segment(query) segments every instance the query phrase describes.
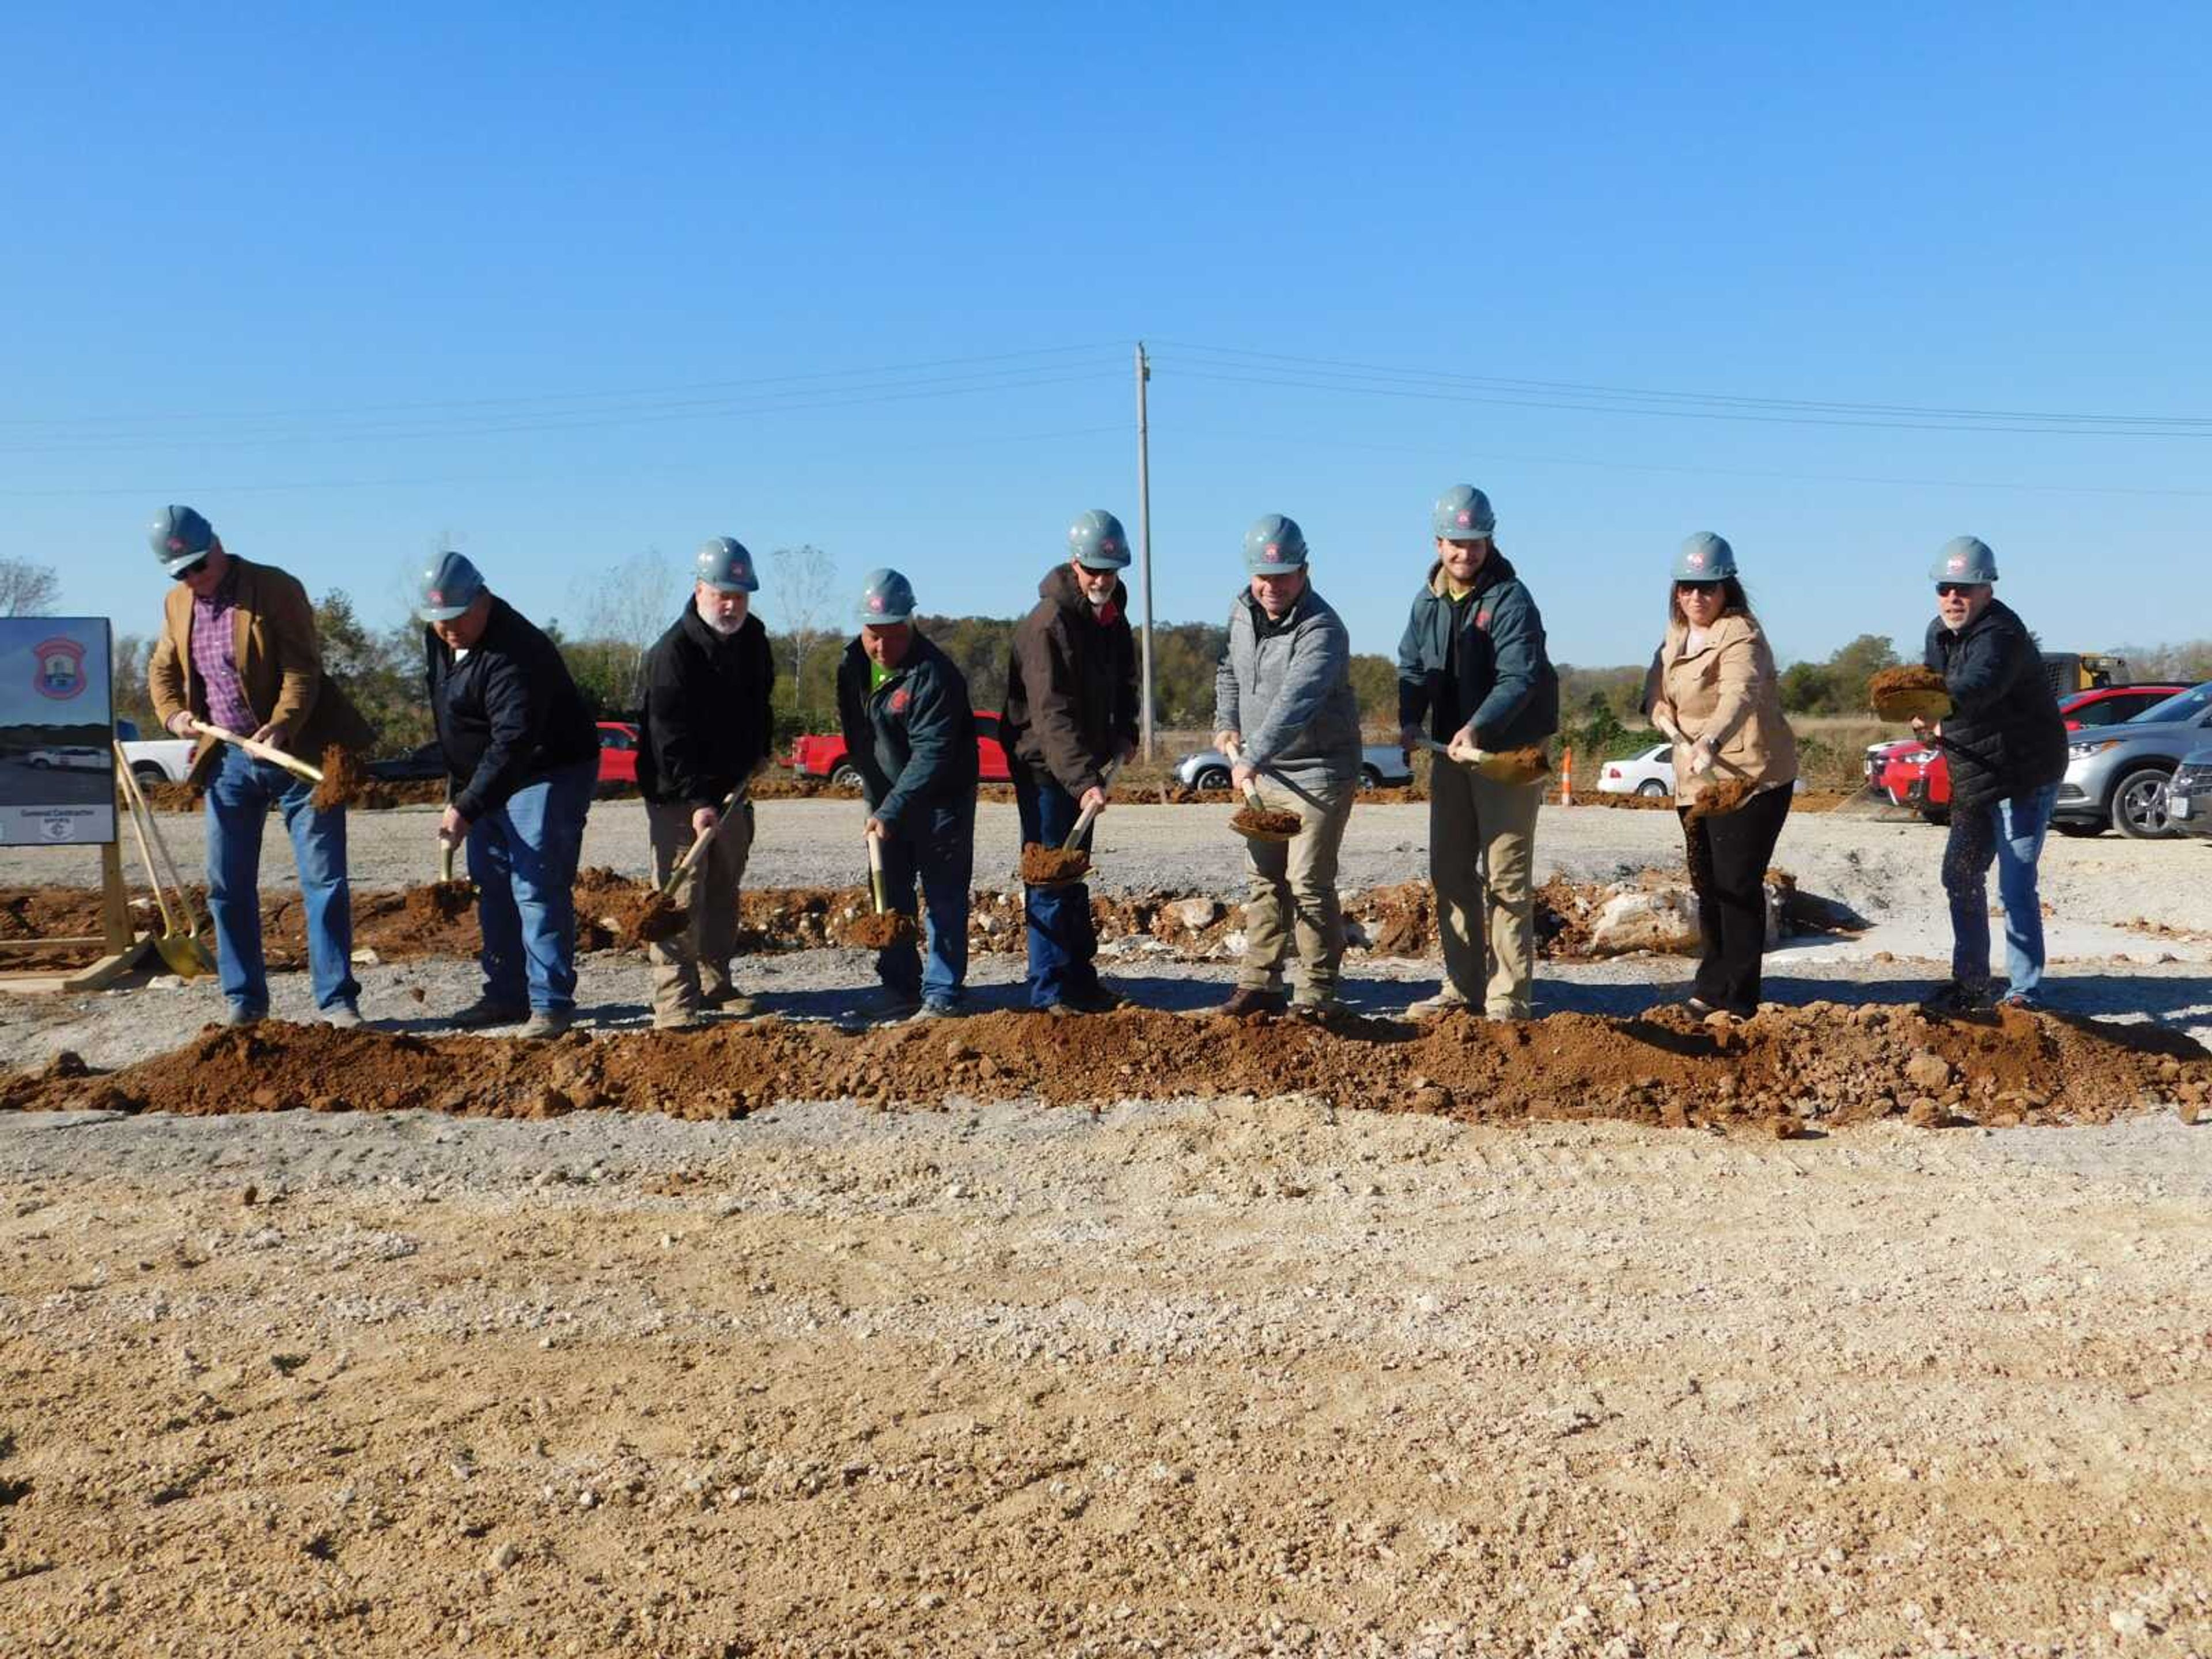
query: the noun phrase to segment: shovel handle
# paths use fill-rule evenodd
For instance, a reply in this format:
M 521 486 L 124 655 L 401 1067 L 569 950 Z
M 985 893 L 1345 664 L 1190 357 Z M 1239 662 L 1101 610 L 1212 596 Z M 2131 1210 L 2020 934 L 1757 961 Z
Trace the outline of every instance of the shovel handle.
M 175 890 L 178 909 L 184 914 L 188 934 L 196 940 L 199 937 L 200 916 L 198 908 L 191 904 L 186 889 L 135 772 L 131 771 L 118 744 L 118 758 L 123 772 L 130 777 L 130 788 L 139 811 L 143 813 L 145 829 L 160 859 L 170 886 Z
M 453 881 L 457 848 L 455 843 L 441 836 L 439 838 L 440 857 L 440 882 L 449 884 Z
M 1082 810 L 1059 849 L 1064 853 L 1074 852 L 1103 807 L 1103 801 Z M 1109 762 L 1102 769 L 1100 786 L 1102 792 L 1109 787 L 1120 764 L 1118 759 Z
M 870 872 L 871 897 L 875 915 L 881 915 L 888 911 L 881 842 L 878 836 L 863 833 Z
M 167 901 L 141 817 L 147 807 L 137 787 L 137 781 L 118 742 L 115 746 L 118 769 L 118 783 L 131 829 L 166 935 L 178 932 L 177 922 Z
M 672 898 L 677 889 L 691 871 L 717 833 L 724 818 L 733 810 L 745 787 L 741 785 L 726 796 L 718 809 L 715 823 L 696 836 L 692 844 L 675 866 L 661 889 L 664 896 Z
M 1263 811 L 1255 782 L 1248 779 L 1242 787 L 1243 793 L 1249 806 L 1255 811 Z M 1225 755 L 1233 767 L 1237 764 L 1242 756 L 1242 745 L 1233 738 L 1224 745 Z
M 318 783 L 323 782 L 323 774 L 320 769 L 269 744 L 219 726 L 195 720 L 191 722 L 193 731 L 235 745 L 257 758 L 270 762 L 307 781 Z

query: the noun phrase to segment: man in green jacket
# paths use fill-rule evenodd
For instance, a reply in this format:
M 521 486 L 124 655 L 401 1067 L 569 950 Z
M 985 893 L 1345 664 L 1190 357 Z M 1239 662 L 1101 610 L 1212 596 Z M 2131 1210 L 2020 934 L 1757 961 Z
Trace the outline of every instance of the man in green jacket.
M 1462 484 L 1445 492 L 1432 509 L 1436 557 L 1415 599 L 1398 653 L 1401 739 L 1410 751 L 1426 736 L 1465 757 L 1474 750 L 1505 751 L 1541 744 L 1558 728 L 1559 687 L 1536 604 L 1493 540 L 1495 515 L 1483 491 Z M 1534 957 L 1533 842 L 1543 784 L 1498 781 L 1439 757 L 1431 777 L 1431 866 L 1445 962 L 1441 992 L 1408 1009 L 1418 1018 L 1478 1006 L 1492 1018 L 1528 1018 Z

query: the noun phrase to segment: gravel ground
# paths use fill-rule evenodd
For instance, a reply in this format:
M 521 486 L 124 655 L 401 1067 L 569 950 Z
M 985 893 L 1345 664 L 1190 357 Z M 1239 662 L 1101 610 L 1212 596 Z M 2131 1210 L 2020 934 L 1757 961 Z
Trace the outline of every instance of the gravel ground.
M 2162 1115 L 2095 1128 L 1915 1131 L 1892 1121 L 1789 1143 L 1605 1123 L 1469 1126 L 1304 1097 L 1060 1109 L 1020 1104 L 891 1114 L 797 1101 L 735 1123 L 580 1112 L 544 1123 L 290 1113 L 202 1119 L 0 1114 L 0 1655 L 599 1654 L 2026 1655 L 2212 1653 L 2212 1134 Z M 2073 1008 L 2212 1034 L 2211 899 L 2172 872 L 2199 849 L 2106 842 L 2051 847 L 2057 997 Z M 1896 1001 L 1936 970 L 1905 947 L 1943 933 L 1929 890 L 1942 837 L 1922 827 L 1810 817 L 1793 823 L 1781 861 L 1881 922 L 1866 940 L 1791 946 L 1770 961 L 1777 1000 Z M 0 1061 L 32 1064 L 67 1046 L 101 1067 L 169 1050 L 218 1005 L 198 986 L 0 1003 Z M 1236 869 L 1212 811 L 1176 807 L 1110 815 L 1105 878 L 1226 893 Z M 1585 877 L 1668 860 L 1678 844 L 1664 814 L 1547 812 L 1543 861 Z M 750 959 L 742 975 L 779 1012 L 842 1018 L 870 983 L 861 952 L 827 950 Z M 1686 961 L 1634 959 L 1544 971 L 1540 1008 L 1628 1013 L 1682 981 Z M 822 839 L 852 808 L 800 801 L 762 809 L 761 885 L 850 878 Z M 430 960 L 362 969 L 368 1014 L 426 1030 L 474 992 L 469 963 Z M 1423 808 L 1355 812 L 1352 882 L 1418 873 Z M 607 1038 L 645 1019 L 643 964 L 611 953 L 586 960 L 582 1000 Z M 1115 970 L 1125 988 L 1169 1008 L 1217 1000 L 1228 969 L 1130 955 Z M 1382 1010 L 1434 987 L 1431 964 L 1354 958 L 1353 1000 Z M 357 819 L 357 868 L 393 872 L 428 813 Z M 635 807 L 599 814 L 593 860 L 639 865 Z M 981 1000 L 1010 1001 L 1018 958 L 977 957 Z M 6 854 L 0 878 L 54 878 L 52 860 Z M 274 981 L 278 1013 L 304 1013 L 304 975 Z M 2154 938 L 2117 925 L 2144 912 L 2179 931 Z

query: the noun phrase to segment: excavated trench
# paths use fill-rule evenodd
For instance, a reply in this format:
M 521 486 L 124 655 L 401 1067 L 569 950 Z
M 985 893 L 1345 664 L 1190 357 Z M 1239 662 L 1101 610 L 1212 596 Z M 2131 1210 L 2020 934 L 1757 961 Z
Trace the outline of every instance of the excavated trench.
M 588 1108 L 653 1112 L 687 1119 L 735 1119 L 785 1100 L 853 1098 L 885 1109 L 938 1109 L 949 1099 L 1073 1106 L 1118 1101 L 1304 1093 L 1346 1109 L 1423 1113 L 1468 1121 L 1601 1118 L 1791 1136 L 1897 1114 L 1925 1127 L 2100 1122 L 2164 1104 L 2197 1121 L 2212 1095 L 2212 1057 L 2190 1038 L 2146 1024 L 2114 1025 L 2008 1010 L 1972 1019 L 1932 1018 L 1911 1009 L 1819 1004 L 1704 1023 L 1677 1008 L 1627 1019 L 1565 1013 L 1531 1022 L 1494 1022 L 1455 1014 L 1426 1026 L 1349 1018 L 1324 1025 L 1127 1009 L 1075 1020 L 1012 1012 L 855 1031 L 775 1018 L 595 1040 L 580 1030 L 545 1044 L 465 1036 L 432 1038 L 268 1022 L 246 1030 L 209 1029 L 180 1050 L 106 1074 L 93 1074 L 74 1054 L 0 1080 L 0 1108 L 177 1113 L 425 1109 L 467 1117 L 543 1117 Z

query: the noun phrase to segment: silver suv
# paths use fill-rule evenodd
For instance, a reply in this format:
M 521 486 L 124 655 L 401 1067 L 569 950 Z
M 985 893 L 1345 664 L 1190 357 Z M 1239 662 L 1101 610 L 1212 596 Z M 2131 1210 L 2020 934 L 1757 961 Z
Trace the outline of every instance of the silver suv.
M 2212 839 L 2212 746 L 2185 755 L 2167 785 L 2166 806 L 2171 828 L 2177 832 Z
M 2053 815 L 2054 827 L 2069 835 L 2095 836 L 2109 827 L 2132 839 L 2162 839 L 2174 834 L 2166 807 L 2167 786 L 2182 757 L 2212 743 L 2212 681 L 2167 698 L 2119 725 L 2069 733 L 2069 764 L 2059 789 Z
M 1402 786 L 1412 781 L 1412 769 L 1403 752 L 1395 745 L 1368 745 L 1363 748 L 1359 780 L 1361 788 Z M 1231 767 L 1228 759 L 1218 750 L 1211 749 L 1180 757 L 1175 767 L 1176 776 L 1186 786 L 1203 789 L 1226 789 L 1231 784 Z

